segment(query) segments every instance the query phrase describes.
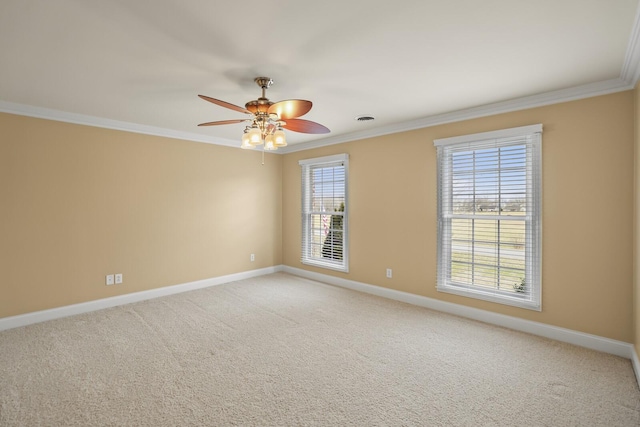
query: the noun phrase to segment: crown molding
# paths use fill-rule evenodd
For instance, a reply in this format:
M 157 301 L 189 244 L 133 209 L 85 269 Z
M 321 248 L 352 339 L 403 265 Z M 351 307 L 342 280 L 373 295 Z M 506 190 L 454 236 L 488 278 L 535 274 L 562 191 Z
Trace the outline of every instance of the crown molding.
M 621 73 L 620 78 L 633 87 L 636 85 L 640 77 L 640 4 L 636 11 L 634 22 L 629 40 Z
M 284 154 L 364 139 L 482 117 L 597 96 L 633 89 L 636 82 L 618 78 L 579 86 L 470 108 L 426 117 L 418 119 L 312 141 L 294 144 L 279 149 L 273 154 Z M 238 141 L 209 137 L 198 134 L 120 121 L 9 102 L 0 100 L 0 112 L 103 128 L 205 143 L 239 148 Z M 636 75 L 640 74 L 640 54 L 635 54 L 637 62 L 625 61 L 626 72 Z M 636 41 L 635 47 L 640 46 Z
M 633 89 L 634 85 L 620 78 L 612 79 L 534 95 L 514 99 L 426 117 L 414 120 L 346 134 L 288 146 L 280 150 L 284 154 L 369 138 L 395 133 L 488 116 L 571 101 Z
M 418 119 L 306 142 L 291 144 L 272 153 L 284 154 L 401 132 L 504 113 L 581 99 L 634 89 L 640 77 L 640 4 L 636 11 L 624 61 L 619 78 L 607 80 L 539 94 L 484 105 L 426 117 Z M 239 148 L 238 141 L 221 138 L 214 138 L 199 134 L 115 120 L 8 102 L 0 100 L 0 112 L 123 131 Z
M 239 147 L 238 142 L 226 139 L 209 137 L 199 134 L 157 127 L 115 120 L 39 107 L 15 103 L 8 102 L 0 100 L 0 112 L 38 118 L 63 122 L 129 132 L 205 143 L 234 147 Z
M 436 115 L 429 116 L 424 118 L 356 132 L 288 146 L 279 150 L 284 154 L 385 135 L 400 132 L 493 115 L 581 99 L 634 89 L 640 78 L 640 4 L 636 11 L 624 61 L 619 78 L 607 80 L 539 94 Z

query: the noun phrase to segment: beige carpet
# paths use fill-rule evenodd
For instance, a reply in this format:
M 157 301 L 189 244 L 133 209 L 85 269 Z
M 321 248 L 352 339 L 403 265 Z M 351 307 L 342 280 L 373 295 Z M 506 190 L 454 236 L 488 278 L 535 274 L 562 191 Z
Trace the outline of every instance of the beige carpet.
M 640 395 L 629 360 L 597 352 L 283 274 L 273 275 L 0 332 L 0 426 L 307 426 L 640 426 Z

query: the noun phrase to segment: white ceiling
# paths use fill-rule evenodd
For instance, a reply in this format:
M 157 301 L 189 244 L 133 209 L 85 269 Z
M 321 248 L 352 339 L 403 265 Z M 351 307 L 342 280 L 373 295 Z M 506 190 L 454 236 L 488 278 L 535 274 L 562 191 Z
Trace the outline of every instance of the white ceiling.
M 269 76 L 276 82 L 266 94 L 273 102 L 285 99 L 309 99 L 315 106 L 304 118 L 326 125 L 332 132 L 328 135 L 310 135 L 286 132 L 290 144 L 299 148 L 428 124 L 431 119 L 461 110 L 479 112 L 489 104 L 510 108 L 520 100 L 547 102 L 552 99 L 577 97 L 629 88 L 636 82 L 640 55 L 636 49 L 638 0 L 399 0 L 388 2 L 329 0 L 317 1 L 103 0 L 1 0 L 0 5 L 0 111 L 17 112 L 105 125 L 237 146 L 244 124 L 198 128 L 200 122 L 240 118 L 245 115 L 200 100 L 199 93 L 240 105 L 261 95 L 253 77 Z M 365 114 L 375 116 L 375 122 L 357 122 L 354 117 Z

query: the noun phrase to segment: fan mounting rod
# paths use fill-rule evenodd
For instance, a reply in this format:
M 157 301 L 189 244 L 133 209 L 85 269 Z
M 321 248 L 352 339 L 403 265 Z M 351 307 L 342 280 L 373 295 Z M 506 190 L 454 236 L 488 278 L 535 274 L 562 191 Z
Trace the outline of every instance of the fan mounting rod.
M 245 108 L 255 115 L 257 119 L 265 120 L 269 116 L 267 112 L 269 108 L 273 103 L 269 101 L 266 97 L 266 90 L 274 83 L 272 79 L 268 77 L 256 77 L 254 80 L 258 86 L 260 86 L 262 90 L 262 96 L 256 100 L 250 101 L 245 104 Z
M 256 77 L 254 80 L 258 86 L 260 86 L 262 90 L 262 97 L 260 98 L 265 98 L 265 94 L 266 90 L 267 89 L 274 83 L 272 79 L 268 77 Z

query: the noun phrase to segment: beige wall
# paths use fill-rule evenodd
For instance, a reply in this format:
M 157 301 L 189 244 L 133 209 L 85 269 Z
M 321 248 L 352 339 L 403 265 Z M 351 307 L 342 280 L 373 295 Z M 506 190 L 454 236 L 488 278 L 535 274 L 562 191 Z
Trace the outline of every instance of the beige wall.
M 637 355 L 640 355 L 640 84 L 638 84 L 634 91 L 634 118 L 635 122 L 634 131 L 634 146 L 635 150 L 634 157 L 634 186 L 633 227 L 633 236 L 634 240 L 633 249 L 633 265 L 634 269 L 633 286 L 633 318 L 634 340 Z
M 297 267 L 634 343 L 640 354 L 640 285 L 633 267 L 640 264 L 640 244 L 631 231 L 640 227 L 640 201 L 634 197 L 634 185 L 640 185 L 640 177 L 634 173 L 634 159 L 640 165 L 640 139 L 633 125 L 640 126 L 640 117 L 633 107 L 640 97 L 637 90 L 358 141 L 280 156 L 268 155 L 262 167 L 259 153 L 231 148 L 10 115 L 0 114 L 0 280 L 0 317 L 7 316 L 281 264 Z M 533 124 L 543 123 L 543 312 L 537 312 L 436 292 L 436 166 L 433 139 Z M 350 153 L 350 274 L 344 274 L 300 265 L 300 172 L 297 160 L 344 152 Z M 124 273 L 124 285 L 104 286 L 105 274 Z M 385 268 L 394 268 L 394 279 L 385 279 Z M 256 253 L 256 263 L 249 262 L 250 252 Z
M 634 92 L 629 91 L 620 93 L 433 127 L 285 155 L 283 170 L 283 260 L 286 265 L 416 294 L 629 342 L 633 340 L 632 315 L 632 283 L 633 279 L 632 240 L 634 146 L 633 129 Z M 527 125 L 536 123 L 544 124 L 543 143 L 543 311 L 538 312 L 436 292 L 436 152 L 433 139 Z M 297 160 L 344 152 L 350 154 L 350 273 L 346 274 L 304 266 L 300 262 L 300 170 Z M 393 269 L 393 279 L 385 279 L 386 267 Z
M 0 113 L 0 317 L 13 315 L 281 264 L 281 186 L 282 156 L 268 155 L 262 167 L 259 153 L 232 148 L 10 115 Z M 124 285 L 104 286 L 105 274 L 124 273 Z M 256 262 L 249 262 L 250 252 L 256 253 Z

